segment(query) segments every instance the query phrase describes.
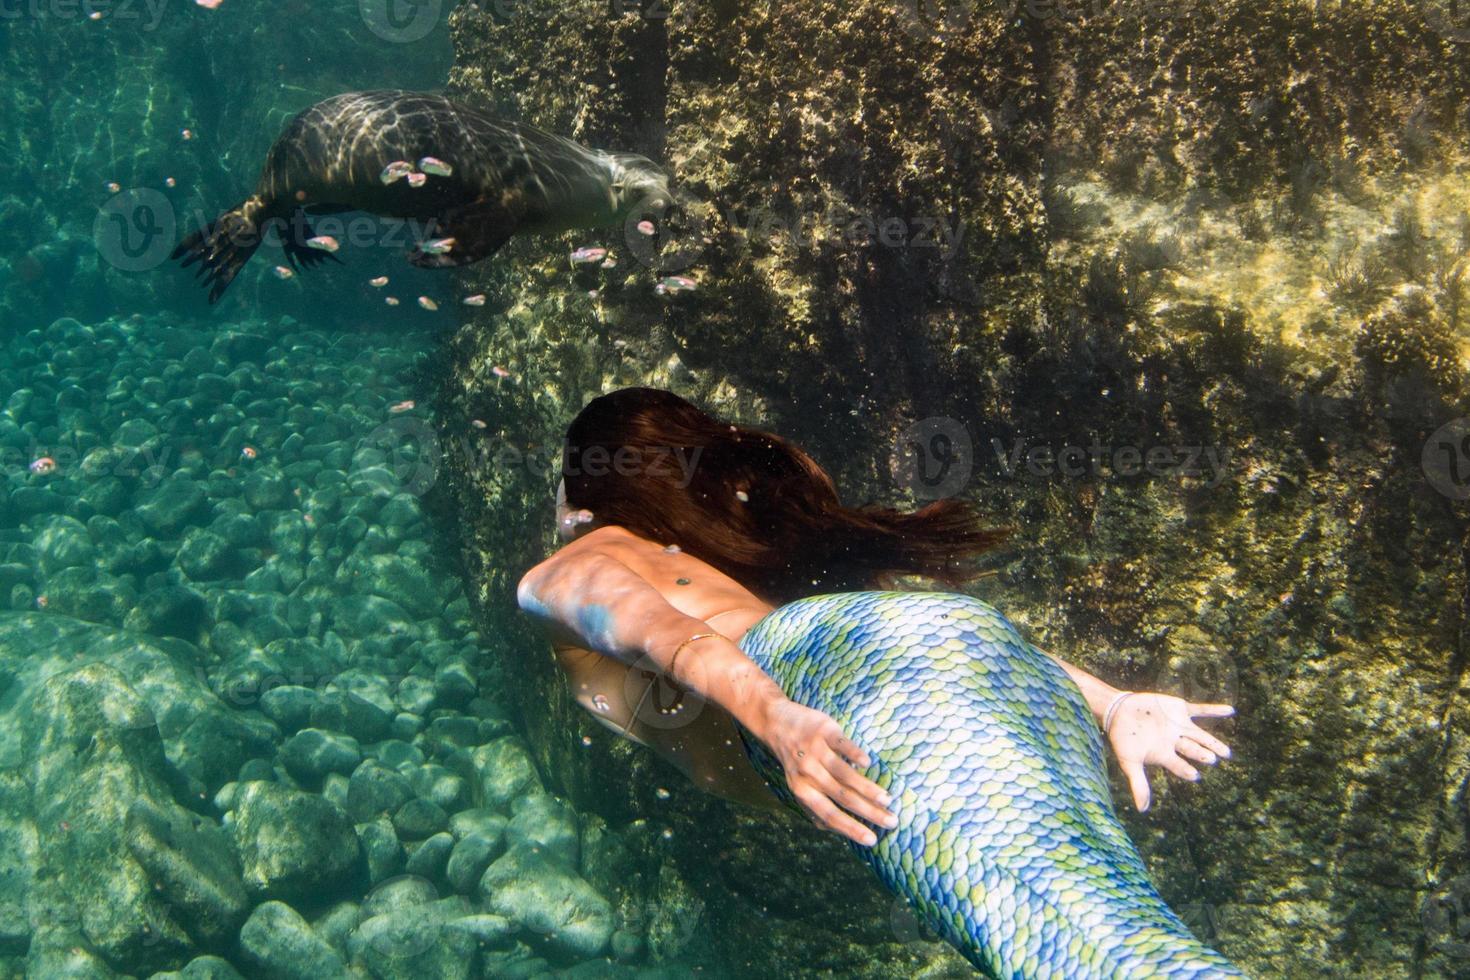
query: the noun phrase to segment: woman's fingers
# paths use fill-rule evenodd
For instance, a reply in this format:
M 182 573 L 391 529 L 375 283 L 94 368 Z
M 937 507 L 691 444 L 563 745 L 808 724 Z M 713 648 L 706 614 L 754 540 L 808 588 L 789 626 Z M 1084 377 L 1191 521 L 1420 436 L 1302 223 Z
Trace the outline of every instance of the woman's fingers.
M 1190 781 L 1196 781 L 1200 778 L 1198 771 L 1176 755 L 1170 755 L 1160 759 L 1160 765 L 1167 770 L 1180 778 Z
M 871 758 L 855 743 L 840 734 L 840 728 L 836 735 L 828 740 L 830 747 L 852 765 L 858 768 L 866 768 L 871 765 Z
M 860 776 L 839 757 L 834 754 L 828 758 L 826 771 L 814 775 L 813 780 L 822 791 L 844 808 L 875 825 L 889 827 L 896 826 L 896 818 L 877 800 L 886 799 L 887 795 L 881 788 Z
M 793 786 L 793 793 L 816 819 L 820 826 L 843 835 L 864 846 L 871 846 L 876 843 L 876 836 L 871 830 L 857 822 L 854 818 L 844 813 L 826 796 L 817 788 L 810 783 L 806 783 L 799 788 Z
M 1233 706 L 1226 704 L 1202 703 L 1187 703 L 1187 709 L 1191 717 L 1225 717 L 1232 716 L 1235 712 Z
M 1219 755 L 1187 737 L 1181 737 L 1176 744 L 1177 753 L 1187 759 L 1206 765 L 1214 765 L 1217 761 Z
M 1130 784 L 1136 809 L 1141 812 L 1146 811 L 1149 807 L 1151 800 L 1151 791 L 1145 769 L 1141 761 L 1122 762 L 1122 769 Z
M 1231 751 L 1227 744 L 1209 732 L 1197 726 L 1192 726 L 1184 732 L 1183 737 L 1198 743 L 1219 757 L 1227 759 L 1231 757 Z

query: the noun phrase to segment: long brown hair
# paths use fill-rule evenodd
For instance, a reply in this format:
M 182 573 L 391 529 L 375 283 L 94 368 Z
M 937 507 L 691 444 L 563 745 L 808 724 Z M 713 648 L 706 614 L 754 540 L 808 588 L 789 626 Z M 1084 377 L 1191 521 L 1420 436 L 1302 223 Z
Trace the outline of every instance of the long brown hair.
M 878 507 L 844 507 L 830 476 L 802 449 L 771 433 L 719 421 L 679 396 L 659 389 L 637 387 L 619 390 L 592 400 L 569 426 L 562 467 L 568 507 L 590 510 L 598 523 L 616 525 L 653 541 L 676 544 L 772 602 L 785 602 L 807 595 L 881 587 L 894 575 L 915 573 L 953 586 L 974 576 L 964 563 L 997 544 L 1006 532 L 983 527 L 973 506 L 951 499 L 934 502 L 913 513 Z

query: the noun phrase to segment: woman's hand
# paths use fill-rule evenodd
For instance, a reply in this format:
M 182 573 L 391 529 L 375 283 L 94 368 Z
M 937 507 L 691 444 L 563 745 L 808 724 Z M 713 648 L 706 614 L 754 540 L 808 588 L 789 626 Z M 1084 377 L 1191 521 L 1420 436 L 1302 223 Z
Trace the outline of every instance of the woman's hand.
M 1178 697 L 1156 693 L 1136 693 L 1128 696 L 1117 706 L 1108 736 L 1123 771 L 1130 783 L 1136 808 L 1143 812 L 1150 805 L 1151 793 L 1144 765 L 1159 765 L 1182 779 L 1197 781 L 1201 775 L 1187 760 L 1211 766 L 1221 758 L 1230 758 L 1230 749 L 1226 744 L 1194 723 L 1195 717 L 1225 717 L 1235 713 L 1230 705 L 1189 703 Z
M 885 808 L 890 801 L 887 793 L 855 769 L 871 765 L 870 757 L 846 736 L 839 725 L 830 716 L 785 698 L 769 707 L 760 739 L 782 763 L 791 792 L 820 827 L 846 836 L 861 845 L 874 846 L 876 834 L 853 818 L 854 814 L 873 824 L 891 828 L 897 825 L 897 818 Z

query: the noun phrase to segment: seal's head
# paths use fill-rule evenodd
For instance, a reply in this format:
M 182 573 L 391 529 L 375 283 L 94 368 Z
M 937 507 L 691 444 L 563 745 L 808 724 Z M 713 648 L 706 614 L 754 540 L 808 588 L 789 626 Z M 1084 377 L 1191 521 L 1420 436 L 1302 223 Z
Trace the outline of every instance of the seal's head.
M 656 163 L 642 155 L 630 153 L 610 153 L 608 157 L 608 165 L 611 172 L 610 188 L 615 212 L 620 220 L 639 207 L 661 211 L 673 201 L 668 176 Z

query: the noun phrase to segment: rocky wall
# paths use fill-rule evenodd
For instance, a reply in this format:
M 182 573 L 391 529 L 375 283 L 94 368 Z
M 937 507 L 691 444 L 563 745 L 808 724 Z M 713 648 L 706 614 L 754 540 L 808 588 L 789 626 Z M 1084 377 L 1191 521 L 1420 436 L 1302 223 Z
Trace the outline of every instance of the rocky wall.
M 508 103 L 528 120 L 588 142 L 665 159 L 686 196 L 651 243 L 634 230 L 515 242 L 473 276 L 493 299 L 441 352 L 452 498 L 484 633 L 526 682 L 511 685 L 544 774 L 577 805 L 619 826 L 663 826 L 610 888 L 689 927 L 650 932 L 652 955 L 685 945 L 740 974 L 810 976 L 964 975 L 953 954 L 917 939 L 911 923 L 833 840 L 698 797 L 677 775 L 575 716 L 542 644 L 513 613 L 516 576 L 550 548 L 551 466 L 561 429 L 588 397 L 624 384 L 657 384 L 798 439 L 836 476 L 850 502 L 965 493 L 1018 533 L 974 587 L 1039 642 L 1119 684 L 1235 702 L 1234 760 L 1196 787 L 1157 781 L 1153 811 L 1125 817 L 1165 896 L 1201 934 L 1258 976 L 1457 976 L 1469 967 L 1470 858 L 1467 854 L 1467 516 L 1463 483 L 1448 468 L 1463 430 L 1438 428 L 1467 412 L 1464 256 L 1470 240 L 1462 146 L 1470 47 L 1447 8 L 1397 2 L 1173 5 L 795 3 L 711 4 L 462 6 L 454 15 L 453 92 Z M 958 431 L 970 476 L 935 489 L 893 463 L 903 445 Z M 611 247 L 614 269 L 572 268 L 566 252 L 586 243 Z M 1069 445 L 1084 450 L 1080 472 L 1060 473 L 1056 456 Z M 693 291 L 656 287 L 669 273 L 691 277 Z

